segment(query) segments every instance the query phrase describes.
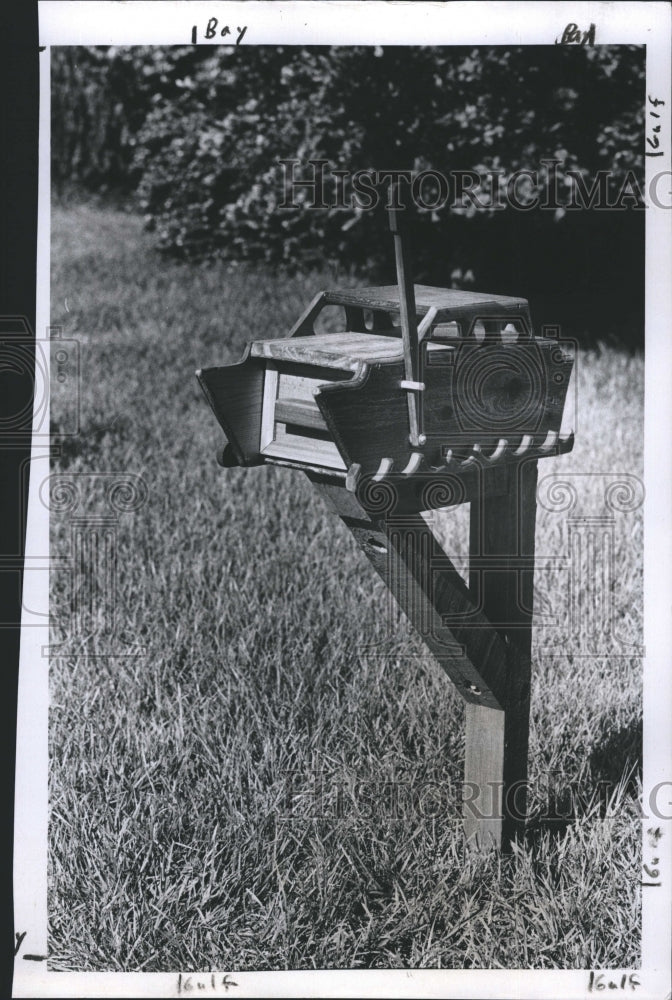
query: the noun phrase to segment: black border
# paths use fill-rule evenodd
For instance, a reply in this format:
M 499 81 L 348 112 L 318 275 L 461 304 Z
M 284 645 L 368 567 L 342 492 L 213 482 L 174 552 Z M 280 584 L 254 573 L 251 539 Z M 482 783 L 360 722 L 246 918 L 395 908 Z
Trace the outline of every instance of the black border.
M 4 805 L 0 849 L 0 941 L 0 997 L 11 997 L 15 939 L 13 921 L 13 867 L 16 724 L 22 581 L 27 497 L 20 489 L 21 466 L 30 458 L 31 436 L 22 426 L 12 429 L 12 416 L 21 412 L 27 403 L 32 411 L 34 349 L 35 339 L 38 171 L 39 61 L 48 56 L 39 52 L 37 0 L 4 0 L 0 32 L 0 342 L 10 332 L 13 342 L 18 334 L 24 365 L 19 373 L 10 365 L 1 374 L 0 429 L 0 449 L 0 607 L 9 626 L 0 630 L 2 668 L 0 695 L 0 754 Z

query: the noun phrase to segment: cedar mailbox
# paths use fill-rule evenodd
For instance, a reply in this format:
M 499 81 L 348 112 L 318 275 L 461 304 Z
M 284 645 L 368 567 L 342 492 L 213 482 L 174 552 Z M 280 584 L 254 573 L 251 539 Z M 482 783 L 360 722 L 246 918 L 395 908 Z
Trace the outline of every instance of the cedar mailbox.
M 467 837 L 505 847 L 525 822 L 537 460 L 572 449 L 572 436 L 560 437 L 563 409 L 573 362 L 556 338 L 534 336 L 526 299 L 412 284 L 396 216 L 391 214 L 396 248 L 398 286 L 320 291 L 286 337 L 251 341 L 240 363 L 198 371 L 199 383 L 228 440 L 218 458 L 223 467 L 275 464 L 303 470 L 343 520 L 467 703 L 464 818 Z M 420 513 L 465 502 L 471 503 L 469 583 L 465 584 Z M 315 333 L 322 310 L 341 306 L 341 330 Z

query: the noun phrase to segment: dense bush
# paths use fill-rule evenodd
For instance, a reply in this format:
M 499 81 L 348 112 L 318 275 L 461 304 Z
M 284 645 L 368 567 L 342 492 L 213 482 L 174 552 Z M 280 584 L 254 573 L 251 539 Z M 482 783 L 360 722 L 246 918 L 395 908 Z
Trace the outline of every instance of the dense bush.
M 286 168 L 279 162 L 286 158 L 298 159 L 297 176 L 313 177 L 309 159 L 326 159 L 331 167 L 352 171 L 376 169 L 502 171 L 505 176 L 522 167 L 545 171 L 540 161 L 551 156 L 591 177 L 599 169 L 609 169 L 613 196 L 629 168 L 641 169 L 643 98 L 642 64 L 636 53 L 566 48 L 461 50 L 388 48 L 214 49 L 184 84 L 182 99 L 157 103 L 140 133 L 135 164 L 141 175 L 140 194 L 159 235 L 160 246 L 184 253 L 200 253 L 214 248 L 228 256 L 312 263 L 328 257 L 352 259 L 354 243 L 357 264 L 377 258 L 384 218 L 352 206 L 316 212 L 305 206 L 278 209 L 284 198 Z M 426 212 L 420 222 L 445 234 L 451 212 Z
M 51 50 L 52 111 L 51 124 L 52 179 L 57 189 L 76 187 L 91 191 L 132 192 L 137 185 L 139 174 L 132 166 L 137 135 L 151 109 L 162 102 L 173 100 L 181 93 L 181 77 L 196 70 L 201 54 L 192 47 L 157 48 L 149 47 L 115 48 L 57 47 Z
M 644 288 L 635 272 L 643 252 L 643 212 L 564 212 L 562 204 L 572 189 L 564 179 L 568 168 L 579 172 L 590 185 L 598 169 L 609 171 L 609 192 L 613 201 L 631 170 L 641 185 L 643 175 L 644 49 L 636 47 L 405 48 L 401 47 L 192 47 L 61 51 L 54 64 L 55 176 L 63 181 L 69 174 L 85 186 L 134 190 L 160 250 L 187 257 L 212 255 L 302 267 L 332 263 L 391 277 L 389 240 L 384 211 L 364 211 L 356 204 L 311 210 L 297 193 L 293 207 L 284 207 L 286 171 L 282 159 L 297 160 L 296 178 L 313 177 L 309 159 L 328 160 L 328 170 L 499 171 L 505 180 L 521 168 L 537 171 L 542 189 L 548 179 L 543 159 L 558 160 L 561 205 L 549 211 L 477 210 L 472 206 L 415 212 L 415 252 L 418 278 L 442 284 L 471 269 L 479 287 L 565 298 L 570 288 L 577 302 L 592 298 L 595 309 L 608 308 L 598 289 L 629 281 L 631 302 L 639 309 Z M 606 262 L 603 249 L 619 246 L 615 261 Z

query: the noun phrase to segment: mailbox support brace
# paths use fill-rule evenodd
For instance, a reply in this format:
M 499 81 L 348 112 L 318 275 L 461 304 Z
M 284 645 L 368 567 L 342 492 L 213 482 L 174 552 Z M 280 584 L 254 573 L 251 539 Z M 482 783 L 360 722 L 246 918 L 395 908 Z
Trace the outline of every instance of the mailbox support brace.
M 478 495 L 471 497 L 469 584 L 468 588 L 418 511 L 389 515 L 371 515 L 351 492 L 322 476 L 308 473 L 315 486 L 345 523 L 433 655 L 452 679 L 466 702 L 466 723 L 463 820 L 466 837 L 479 845 L 506 849 L 525 824 L 530 690 L 530 667 L 537 463 L 533 459 L 509 466 L 504 492 L 500 475 L 495 483 L 494 470 L 485 469 Z

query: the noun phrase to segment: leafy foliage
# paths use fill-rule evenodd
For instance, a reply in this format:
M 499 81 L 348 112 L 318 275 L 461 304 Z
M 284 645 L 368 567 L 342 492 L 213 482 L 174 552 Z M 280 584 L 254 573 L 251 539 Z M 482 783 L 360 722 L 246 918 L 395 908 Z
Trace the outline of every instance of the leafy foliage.
M 312 180 L 311 160 L 327 160 L 326 170 L 365 171 L 492 171 L 505 184 L 520 169 L 535 171 L 527 197 L 550 186 L 548 160 L 556 160 L 559 181 L 551 210 L 484 209 L 469 202 L 435 210 L 421 208 L 415 215 L 416 278 L 449 285 L 471 270 L 479 287 L 507 293 L 575 298 L 598 313 L 615 307 L 599 289 L 627 281 L 635 314 L 642 305 L 643 211 L 565 212 L 571 189 L 566 170 L 578 171 L 589 189 L 597 171 L 608 171 L 608 193 L 614 201 L 630 170 L 640 185 L 643 177 L 644 48 L 635 46 L 480 47 L 191 47 L 58 50 L 54 65 L 54 176 L 64 184 L 69 176 L 85 187 L 135 191 L 158 248 L 174 256 L 261 261 L 290 268 L 323 267 L 325 263 L 388 280 L 393 276 L 385 212 L 364 210 L 346 185 L 342 206 L 332 185 L 325 186 L 325 208 L 311 209 L 307 189 L 287 196 L 287 160 L 296 161 L 295 179 Z M 617 260 L 605 261 L 604 246 L 619 245 Z M 432 195 L 430 182 L 421 190 L 429 206 Z
M 358 264 L 380 262 L 385 220 L 382 213 L 363 212 L 357 203 L 312 212 L 306 190 L 286 199 L 287 168 L 282 159 L 297 160 L 296 179 L 314 179 L 309 160 L 326 160 L 329 168 L 357 171 L 383 170 L 500 172 L 505 180 L 517 169 L 539 170 L 541 186 L 549 173 L 541 160 L 555 158 L 561 171 L 574 168 L 590 178 L 598 169 L 609 170 L 612 198 L 629 170 L 642 168 L 643 66 L 638 50 L 550 48 L 537 49 L 335 48 L 214 49 L 184 84 L 184 100 L 158 102 L 140 133 L 135 164 L 141 173 L 140 194 L 163 247 L 187 254 L 215 250 L 227 257 L 316 264 L 329 257 Z M 421 242 L 444 242 L 453 219 L 448 211 L 421 210 Z M 478 209 L 467 203 L 462 213 L 473 218 Z M 335 192 L 327 189 L 324 201 L 334 203 Z M 295 207 L 278 208 L 288 199 Z

